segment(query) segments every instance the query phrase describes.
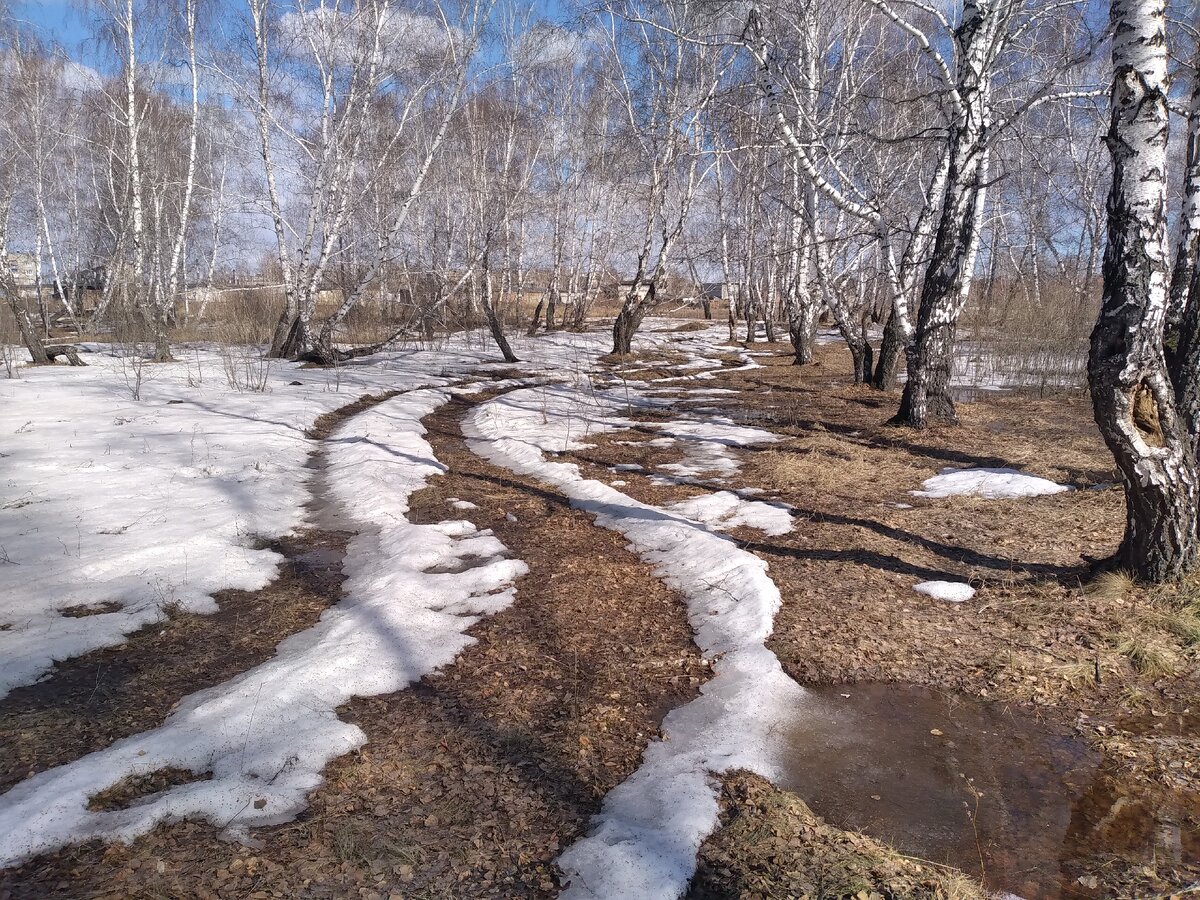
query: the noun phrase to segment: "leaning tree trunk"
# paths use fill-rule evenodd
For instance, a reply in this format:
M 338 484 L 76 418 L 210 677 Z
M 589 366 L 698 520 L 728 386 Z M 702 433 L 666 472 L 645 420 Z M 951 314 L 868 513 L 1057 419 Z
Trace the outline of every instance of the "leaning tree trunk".
M 491 334 L 505 361 L 509 363 L 519 362 L 518 357 L 514 354 L 492 302 L 493 280 L 489 262 L 489 254 L 485 251 L 482 259 L 483 287 L 480 300 L 483 307 Z
M 646 296 L 640 300 L 636 297 L 641 283 L 636 280 L 614 322 L 613 333 L 613 354 L 618 355 L 629 355 L 632 351 L 632 340 L 640 327 L 647 310 L 655 302 L 656 288 L 653 281 L 648 283 Z
M 17 292 L 6 286 L 10 308 L 16 320 L 23 341 L 30 355 L 32 364 L 37 365 L 46 365 L 52 362 L 46 350 L 35 324 L 21 301 Z
M 1112 119 L 1106 140 L 1113 162 L 1113 179 L 1108 202 L 1108 237 L 1104 260 L 1104 287 L 1101 311 L 1091 337 L 1088 372 L 1096 422 L 1116 461 L 1125 489 L 1127 513 L 1126 532 L 1115 561 L 1142 579 L 1157 582 L 1175 578 L 1196 567 L 1198 490 L 1195 462 L 1166 372 L 1163 344 L 1168 295 L 1166 183 L 1168 133 L 1167 50 L 1165 35 L 1165 0 L 1112 0 L 1110 11 L 1113 39 Z
M 297 314 L 281 320 L 277 325 L 276 336 L 269 355 L 274 358 L 287 359 L 296 359 L 310 351 L 313 343 L 310 330 L 302 315 Z M 280 329 L 283 329 L 281 338 Z
M 923 284 L 916 332 L 906 351 L 908 375 L 899 410 L 891 424 L 922 428 L 933 422 L 957 424 L 957 416 L 950 390 L 956 322 L 969 291 L 979 244 L 979 230 L 985 195 L 989 153 L 986 140 L 990 107 L 990 70 L 1002 11 L 986 3 L 964 2 L 963 20 L 955 34 L 960 51 L 957 79 L 960 108 L 950 134 L 950 161 L 945 198 L 933 249 Z
M 527 337 L 532 337 L 536 335 L 541 322 L 541 317 L 545 304 L 545 298 L 539 300 L 532 317 L 526 333 Z
M 298 315 L 297 308 L 294 298 L 290 295 L 285 298 L 285 307 L 281 310 L 274 329 L 268 355 L 272 358 L 286 358 L 290 355 L 287 351 L 298 323 Z

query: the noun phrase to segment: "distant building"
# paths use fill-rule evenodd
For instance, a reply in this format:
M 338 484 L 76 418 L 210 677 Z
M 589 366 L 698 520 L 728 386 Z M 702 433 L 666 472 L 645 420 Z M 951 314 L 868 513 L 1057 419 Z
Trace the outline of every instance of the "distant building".
M 727 282 L 715 282 L 701 284 L 701 297 L 708 300 L 731 301 L 738 299 L 742 292 L 742 287 L 739 283 Z
M 18 287 L 23 290 L 33 289 L 37 279 L 37 269 L 36 260 L 33 254 L 9 252 L 8 261 Z
M 108 281 L 109 275 L 108 267 L 103 264 L 60 274 L 60 283 L 53 284 L 53 293 L 57 300 L 68 299 L 74 314 L 81 316 L 91 312 L 97 305 Z

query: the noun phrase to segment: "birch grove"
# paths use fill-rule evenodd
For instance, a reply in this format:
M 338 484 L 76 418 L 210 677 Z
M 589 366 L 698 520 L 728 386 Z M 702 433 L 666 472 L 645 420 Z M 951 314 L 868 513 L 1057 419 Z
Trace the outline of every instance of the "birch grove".
M 1130 501 L 1126 564 L 1150 578 L 1180 573 L 1195 561 L 1194 466 L 1200 427 L 1200 27 L 1188 3 L 870 0 L 760 0 L 741 6 L 623 0 L 565 5 L 561 17 L 522 0 L 237 0 L 216 17 L 202 0 L 106 0 L 88 7 L 99 56 L 89 65 L 7 10 L 1 22 L 0 273 L 8 312 L 34 364 L 64 358 L 75 338 L 103 337 L 151 360 L 170 360 L 173 343 L 218 334 L 226 297 L 253 293 L 268 355 L 330 365 L 400 343 L 480 328 L 506 361 L 517 360 L 509 334 L 611 328 L 613 353 L 630 354 L 646 317 L 677 309 L 727 321 L 731 342 L 781 342 L 800 373 L 818 361 L 817 340 L 838 340 L 864 390 L 894 391 L 892 424 L 915 428 L 953 425 L 965 346 L 1021 341 L 1084 367 L 1088 328 L 1098 315 L 1088 366 L 1097 419 L 1122 471 Z M 383 324 L 364 337 L 357 323 L 372 316 Z

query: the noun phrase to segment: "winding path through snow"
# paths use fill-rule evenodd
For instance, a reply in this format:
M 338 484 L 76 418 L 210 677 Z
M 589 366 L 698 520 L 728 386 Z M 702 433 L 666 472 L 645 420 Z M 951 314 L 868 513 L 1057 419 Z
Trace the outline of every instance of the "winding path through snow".
M 639 769 L 606 797 L 591 834 L 575 843 L 558 860 L 569 881 L 564 898 L 675 898 L 683 895 L 695 870 L 699 846 L 719 823 L 714 774 L 740 768 L 777 780 L 780 773 L 775 736 L 791 721 L 804 693 L 766 646 L 781 599 L 764 561 L 702 523 L 677 512 L 639 502 L 607 484 L 583 477 L 576 465 L 546 461 L 545 453 L 579 445 L 578 435 L 621 427 L 612 418 L 628 395 L 596 391 L 585 379 L 571 386 L 513 391 L 479 405 L 464 421 L 463 430 L 473 451 L 495 464 L 562 490 L 575 507 L 593 514 L 601 526 L 619 531 L 665 582 L 685 596 L 696 643 L 707 657 L 714 658 L 714 675 L 701 689 L 701 697 L 669 713 L 663 723 L 664 740 L 649 745 Z M 724 449 L 769 440 L 768 432 L 715 425 L 702 431 Z

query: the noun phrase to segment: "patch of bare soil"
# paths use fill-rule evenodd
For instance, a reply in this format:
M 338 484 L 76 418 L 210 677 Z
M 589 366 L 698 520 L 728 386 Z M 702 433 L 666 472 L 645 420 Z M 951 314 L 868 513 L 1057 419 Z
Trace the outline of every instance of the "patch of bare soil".
M 96 651 L 59 663 L 46 679 L 12 691 L 0 704 L 0 792 L 35 773 L 63 764 L 161 723 L 180 699 L 196 691 L 220 683 L 271 658 L 279 641 L 316 623 L 322 611 L 341 597 L 341 565 L 348 535 L 334 531 L 310 529 L 260 546 L 277 552 L 283 560 L 275 580 L 260 591 L 227 590 L 214 595 L 220 609 L 213 615 L 198 615 L 169 608 L 167 620 L 130 635 L 122 645 Z M 318 418 L 306 436 L 319 442 L 345 420 L 395 394 L 364 397 Z M 117 604 L 98 604 L 92 607 L 71 607 L 63 614 L 79 616 L 113 611 Z M 319 488 L 320 445 L 310 457 L 310 467 L 318 472 L 313 489 Z
M 667 711 L 691 699 L 709 672 L 692 643 L 681 599 L 662 585 L 613 532 L 600 529 L 557 494 L 482 462 L 467 450 L 457 423 L 474 398 L 458 401 L 426 420 L 436 456 L 452 470 L 412 497 L 413 521 L 466 517 L 482 528 L 490 528 L 531 571 L 518 581 L 516 604 L 470 629 L 476 641 L 452 665 L 395 695 L 353 701 L 338 712 L 368 733 L 366 747 L 331 764 L 307 811 L 294 823 L 254 831 L 257 849 L 228 845 L 210 827 L 190 823 L 161 828 L 130 846 L 89 844 L 35 860 L 0 880 L 14 897 L 550 897 L 559 890 L 553 861 L 564 845 L 583 832 L 605 793 L 631 773 Z M 452 498 L 477 504 L 466 512 L 450 508 Z

